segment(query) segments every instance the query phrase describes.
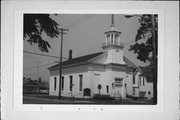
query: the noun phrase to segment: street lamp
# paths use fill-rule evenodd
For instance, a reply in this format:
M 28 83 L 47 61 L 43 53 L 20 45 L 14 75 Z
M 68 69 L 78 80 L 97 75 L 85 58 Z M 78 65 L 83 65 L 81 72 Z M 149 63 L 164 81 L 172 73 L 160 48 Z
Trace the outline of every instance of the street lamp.
M 156 66 L 157 68 L 156 63 L 157 65 L 157 59 L 156 46 L 156 42 L 155 27 L 155 19 L 154 14 L 151 15 L 152 19 L 152 32 L 153 46 L 153 80 L 154 78 L 153 83 L 153 97 L 154 95 L 153 102 L 155 104 L 157 104 L 157 71 Z M 136 17 L 143 17 L 140 15 L 125 15 L 126 18 L 130 18 L 135 16 Z

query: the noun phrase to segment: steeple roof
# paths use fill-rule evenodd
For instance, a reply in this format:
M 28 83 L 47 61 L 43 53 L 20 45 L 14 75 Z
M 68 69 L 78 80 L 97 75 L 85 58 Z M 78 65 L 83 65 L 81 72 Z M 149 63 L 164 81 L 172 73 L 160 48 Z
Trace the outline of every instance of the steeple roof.
M 105 32 L 105 34 L 109 32 L 115 32 L 122 33 L 116 28 L 114 18 L 114 14 L 112 14 L 111 17 L 111 24 L 110 29 Z

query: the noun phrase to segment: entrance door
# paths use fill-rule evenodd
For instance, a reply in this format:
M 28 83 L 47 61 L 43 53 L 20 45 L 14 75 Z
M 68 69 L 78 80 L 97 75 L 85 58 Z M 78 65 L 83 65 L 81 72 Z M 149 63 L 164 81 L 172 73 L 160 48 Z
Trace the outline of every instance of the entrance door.
M 122 83 L 123 79 L 121 78 L 115 78 L 114 91 L 114 97 L 117 98 L 121 98 L 122 97 L 122 93 L 123 85 Z

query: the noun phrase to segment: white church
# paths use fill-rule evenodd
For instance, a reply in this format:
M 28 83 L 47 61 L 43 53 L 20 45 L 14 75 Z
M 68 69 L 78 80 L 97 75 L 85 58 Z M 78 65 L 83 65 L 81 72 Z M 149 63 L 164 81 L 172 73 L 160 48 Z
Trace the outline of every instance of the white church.
M 106 39 L 102 46 L 102 52 L 95 53 L 75 58 L 72 58 L 72 50 L 70 50 L 69 55 L 69 59 L 63 62 L 62 65 L 61 91 L 61 96 L 65 97 L 86 98 L 91 98 L 97 94 L 108 95 L 115 98 L 122 98 L 126 99 L 128 96 L 141 97 L 150 99 L 153 98 L 153 92 L 152 73 L 145 69 L 146 68 L 139 67 L 134 64 L 124 56 L 123 51 L 124 46 L 122 42 L 120 37 L 121 33 L 114 24 L 114 16 L 112 15 L 111 25 L 109 30 L 105 32 Z M 59 96 L 59 64 L 53 66 L 48 68 L 50 72 L 49 89 L 49 95 L 54 96 Z

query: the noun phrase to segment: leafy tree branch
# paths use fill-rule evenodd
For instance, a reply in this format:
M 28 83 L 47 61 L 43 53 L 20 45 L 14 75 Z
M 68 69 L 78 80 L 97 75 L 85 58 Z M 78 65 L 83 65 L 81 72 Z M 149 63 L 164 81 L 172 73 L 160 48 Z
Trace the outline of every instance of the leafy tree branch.
M 37 44 L 39 49 L 43 52 L 48 52 L 51 47 L 49 43 L 41 37 L 43 32 L 48 36 L 52 38 L 57 37 L 58 37 L 59 33 L 60 33 L 58 27 L 59 25 L 55 21 L 51 19 L 49 14 L 24 14 L 24 24 L 23 39 L 30 43 L 31 45 L 33 44 Z

